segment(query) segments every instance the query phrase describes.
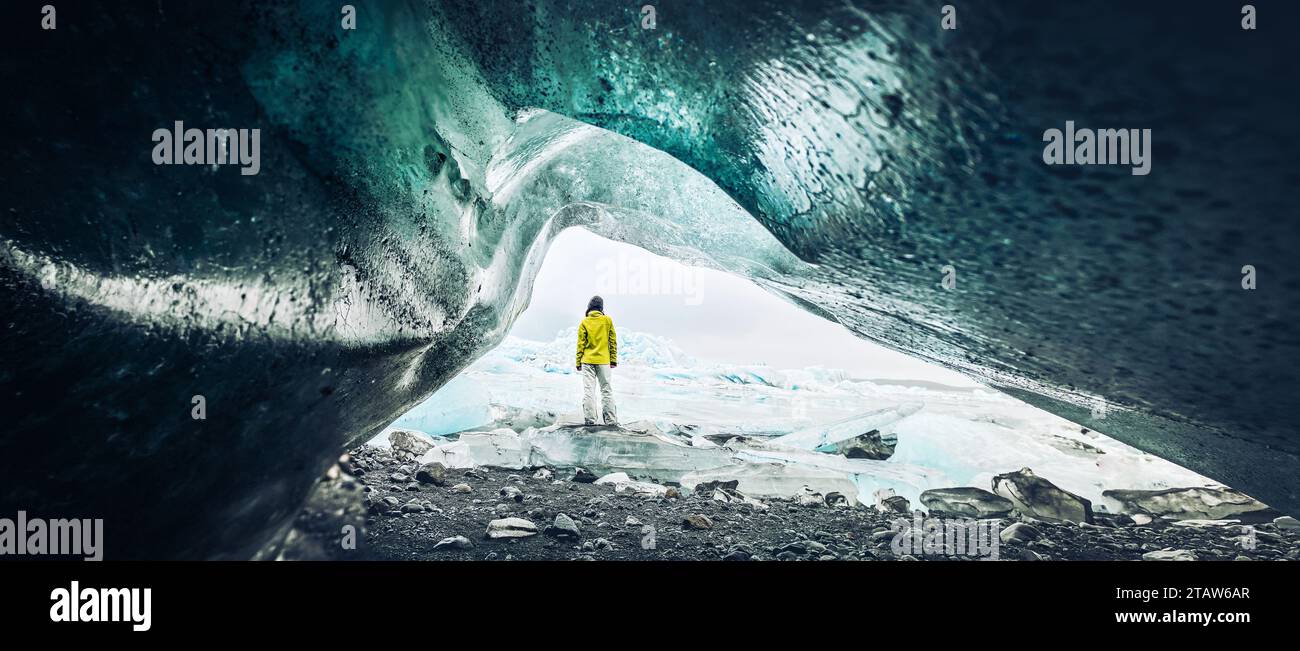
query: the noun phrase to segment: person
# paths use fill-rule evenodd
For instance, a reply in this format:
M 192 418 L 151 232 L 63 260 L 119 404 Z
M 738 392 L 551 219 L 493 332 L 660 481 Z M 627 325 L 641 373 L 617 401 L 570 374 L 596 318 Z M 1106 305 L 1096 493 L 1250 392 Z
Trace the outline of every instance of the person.
M 599 296 L 593 296 L 588 303 L 585 316 L 578 327 L 576 369 L 582 373 L 584 388 L 583 408 L 585 425 L 596 425 L 596 399 L 597 386 L 599 386 L 603 424 L 609 426 L 618 425 L 611 381 L 611 369 L 617 367 L 617 341 L 615 329 L 611 318 L 603 312 L 604 308 L 603 299 Z

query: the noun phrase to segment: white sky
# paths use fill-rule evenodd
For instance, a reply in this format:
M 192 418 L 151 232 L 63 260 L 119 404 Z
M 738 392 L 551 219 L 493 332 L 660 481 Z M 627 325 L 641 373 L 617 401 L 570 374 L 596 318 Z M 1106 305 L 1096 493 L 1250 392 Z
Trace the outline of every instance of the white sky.
M 934 381 L 951 385 L 972 386 L 976 383 L 962 375 L 884 348 L 855 336 L 841 326 L 805 312 L 740 277 L 709 269 L 689 267 L 629 245 L 606 239 L 579 228 L 570 228 L 556 237 L 539 272 L 528 309 L 517 320 L 511 332 L 515 337 L 543 341 L 553 340 L 560 329 L 577 324 L 591 295 L 600 294 L 618 330 L 647 332 L 673 340 L 674 344 L 693 356 L 707 360 L 745 364 L 767 364 L 776 368 L 830 367 L 862 372 L 869 377 Z

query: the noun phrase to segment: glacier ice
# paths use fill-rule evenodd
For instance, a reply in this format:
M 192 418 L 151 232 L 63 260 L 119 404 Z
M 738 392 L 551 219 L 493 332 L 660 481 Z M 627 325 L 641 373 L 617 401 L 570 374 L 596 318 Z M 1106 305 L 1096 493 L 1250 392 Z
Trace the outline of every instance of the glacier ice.
M 738 481 L 737 490 L 744 495 L 754 497 L 796 498 L 809 490 L 822 494 L 839 493 L 845 496 L 851 506 L 859 502 L 857 487 L 845 474 L 810 465 L 775 462 L 750 461 L 746 463 L 720 468 L 692 472 L 683 478 L 684 485 L 692 486 L 713 481 Z
M 468 468 L 482 465 L 514 469 L 523 469 L 532 466 L 532 451 L 527 438 L 508 428 L 502 428 L 487 432 L 476 432 L 462 433 L 456 441 L 435 447 L 424 454 L 420 459 L 421 463 L 439 462 L 450 468 Z
M 1116 488 L 1153 490 L 1214 484 L 1204 477 L 998 393 L 979 388 L 874 380 L 857 373 L 829 368 L 787 369 L 723 364 L 691 357 L 664 338 L 631 330 L 622 336 L 619 395 L 622 412 L 639 419 L 621 428 L 582 425 L 577 410 L 579 380 L 569 364 L 572 328 L 543 343 L 510 336 L 448 385 L 453 391 L 439 392 L 396 422 L 403 423 L 454 411 L 517 419 L 519 414 L 556 414 L 554 425 L 460 433 L 457 441 L 440 445 L 422 458 L 460 467 L 484 464 L 519 469 L 534 466 L 583 467 L 614 474 L 610 482 L 649 478 L 690 488 L 706 482 L 738 480 L 740 493 L 756 497 L 792 497 L 807 487 L 822 494 L 841 493 L 853 503 L 876 504 L 878 495 L 900 496 L 919 509 L 925 490 L 969 486 L 990 490 L 993 476 L 1027 467 L 1064 489 L 1116 511 L 1123 505 L 1101 493 Z M 850 458 L 825 452 L 826 447 L 874 429 L 896 446 L 888 460 Z
M 770 441 L 770 445 L 791 447 L 802 449 L 822 449 L 829 445 L 841 442 L 874 430 L 881 430 L 882 437 L 891 438 L 893 434 L 891 426 L 921 410 L 924 404 L 908 402 L 898 406 L 885 408 L 835 423 L 805 429 L 776 437 Z
M 664 481 L 680 481 L 685 474 L 704 468 L 713 468 L 733 463 L 730 452 L 719 448 L 694 448 L 664 436 L 651 426 L 642 431 L 634 431 L 635 424 L 626 429 L 553 427 L 532 431 L 528 437 L 534 452 L 534 461 L 540 465 L 562 466 L 566 467 L 579 466 L 604 471 L 624 470 L 649 475 Z

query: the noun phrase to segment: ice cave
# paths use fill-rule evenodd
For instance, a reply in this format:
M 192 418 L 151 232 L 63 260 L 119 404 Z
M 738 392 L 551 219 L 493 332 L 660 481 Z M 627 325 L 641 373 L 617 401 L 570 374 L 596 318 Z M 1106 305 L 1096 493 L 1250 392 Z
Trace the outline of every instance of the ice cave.
M 344 452 L 403 427 L 446 438 L 430 452 L 452 467 L 494 453 L 509 465 L 584 464 L 632 488 L 737 479 L 759 500 L 797 486 L 869 503 L 891 492 L 918 505 L 925 490 L 983 486 L 1023 466 L 1102 506 L 1106 490 L 1225 485 L 1281 514 L 1300 515 L 1300 446 L 1294 416 L 1300 304 L 1292 268 L 1299 141 L 1291 41 L 1213 32 L 1202 19 L 1215 3 L 1129 8 L 1151 19 L 1112 21 L 1086 3 L 1008 2 L 966 11 L 963 30 L 940 31 L 930 2 L 724 0 L 658 3 L 656 29 L 640 29 L 639 2 L 358 1 L 356 30 L 338 31 L 337 5 L 237 1 L 217 12 L 196 3 L 124 5 L 93 21 L 75 21 L 70 6 L 57 33 L 15 30 L 6 40 L 6 146 L 0 243 L 2 512 L 45 511 L 106 518 L 109 558 L 260 559 L 282 539 L 315 483 Z M 503 422 L 558 409 L 541 398 L 503 410 L 472 397 L 472 382 L 546 375 L 567 342 L 509 338 L 554 241 L 575 229 L 666 258 L 744 278 L 786 305 L 979 384 L 954 390 L 899 385 L 793 367 L 770 371 L 690 360 L 652 331 L 628 339 L 641 379 L 683 390 L 674 419 L 641 407 L 639 450 L 620 452 L 593 439 L 581 450 L 539 421 L 513 429 Z M 1068 121 L 1090 126 L 1170 125 L 1153 131 L 1149 174 L 1042 165 L 1041 134 Z M 150 134 L 180 121 L 196 128 L 261 129 L 256 174 L 232 166 L 153 164 Z M 749 436 L 692 401 L 726 389 L 749 403 Z M 897 447 L 885 461 L 826 452 L 873 429 Z M 797 397 L 836 417 L 818 423 L 763 410 Z M 1242 290 L 1243 268 L 1259 275 L 1256 289 Z

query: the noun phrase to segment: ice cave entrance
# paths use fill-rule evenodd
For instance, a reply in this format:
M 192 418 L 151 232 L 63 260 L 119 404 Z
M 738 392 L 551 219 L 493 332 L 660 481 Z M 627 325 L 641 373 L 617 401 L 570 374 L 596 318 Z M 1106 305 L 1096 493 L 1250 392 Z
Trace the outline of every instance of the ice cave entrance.
M 530 302 L 505 340 L 370 442 L 386 447 L 394 430 L 416 431 L 431 438 L 435 446 L 422 456 L 455 467 L 486 465 L 516 468 L 576 466 L 689 489 L 701 481 L 739 479 L 742 491 L 760 498 L 790 496 L 804 490 L 845 493 L 851 501 L 874 503 L 883 495 L 899 495 L 919 509 L 919 494 L 928 489 L 972 486 L 989 490 L 993 476 L 1026 468 L 1105 509 L 1104 489 L 1154 489 L 1215 485 L 1207 478 L 987 388 L 959 374 L 867 342 L 837 325 L 788 303 L 741 277 L 687 265 L 572 227 L 555 238 L 535 281 Z M 617 327 L 619 363 L 613 380 L 620 421 L 630 432 L 592 435 L 570 426 L 581 422 L 581 379 L 574 369 L 576 327 L 590 296 L 599 294 Z M 862 438 L 874 430 L 879 441 Z

